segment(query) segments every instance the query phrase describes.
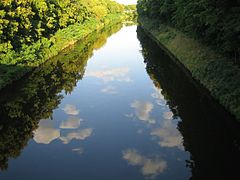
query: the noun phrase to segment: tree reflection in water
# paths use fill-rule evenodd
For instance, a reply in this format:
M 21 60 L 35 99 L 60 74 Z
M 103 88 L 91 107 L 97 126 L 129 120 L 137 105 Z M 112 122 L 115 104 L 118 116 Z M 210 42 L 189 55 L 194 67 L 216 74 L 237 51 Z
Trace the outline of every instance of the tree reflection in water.
M 182 68 L 181 65 L 177 65 L 166 53 L 161 50 L 157 44 L 147 36 L 141 28 L 137 28 L 138 36 L 142 46 L 142 53 L 144 57 L 146 65 L 146 70 L 158 90 L 163 88 L 162 93 L 168 104 L 175 116 L 178 116 L 183 120 L 178 123 L 178 128 L 183 137 L 184 142 L 183 143 L 185 150 L 190 152 L 191 158 L 186 161 L 186 165 L 190 167 L 192 172 L 192 176 L 191 179 L 239 179 L 238 166 L 240 159 L 240 153 L 239 146 L 240 142 L 239 123 L 209 96 L 208 92 L 190 77 L 187 71 Z M 152 133 L 157 134 L 157 131 Z
M 16 158 L 20 155 L 22 150 L 27 144 L 30 139 L 33 138 L 33 131 L 37 129 L 39 121 L 45 118 L 47 122 L 51 117 L 54 109 L 56 109 L 62 100 L 64 93 L 68 94 L 72 92 L 78 81 L 82 79 L 88 59 L 93 55 L 93 51 L 102 47 L 106 42 L 107 38 L 121 29 L 122 24 L 110 26 L 98 32 L 94 33 L 78 43 L 76 45 L 65 50 L 56 57 L 48 61 L 21 80 L 6 88 L 0 92 L 0 170 L 7 170 L 9 159 Z M 77 110 L 70 106 L 64 108 L 67 113 L 77 114 Z M 36 136 L 37 141 L 48 143 L 52 139 L 44 139 L 44 137 Z M 70 137 L 62 137 L 62 140 L 66 143 L 70 142 Z M 60 133 L 56 131 L 53 138 L 59 137 Z M 63 124 L 62 126 L 69 126 L 69 124 Z M 87 131 L 91 131 L 88 128 Z

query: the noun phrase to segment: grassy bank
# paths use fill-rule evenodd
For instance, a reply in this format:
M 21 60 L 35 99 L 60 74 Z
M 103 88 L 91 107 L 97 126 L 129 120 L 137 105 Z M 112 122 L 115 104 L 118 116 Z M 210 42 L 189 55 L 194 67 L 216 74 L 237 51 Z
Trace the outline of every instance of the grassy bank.
M 56 55 L 64 49 L 74 44 L 78 41 L 82 39 L 90 34 L 101 30 L 106 26 L 110 26 L 113 24 L 119 23 L 123 20 L 123 16 L 119 13 L 120 14 L 110 14 L 106 16 L 100 20 L 92 18 L 86 21 L 82 24 L 77 23 L 69 26 L 63 29 L 57 31 L 52 37 L 48 38 L 43 38 L 29 46 L 25 46 L 22 51 L 18 52 L 11 50 L 4 54 L 1 54 L 0 75 L 0 89 L 11 83 L 16 80 L 20 79 L 23 75 L 35 68 L 50 58 Z
M 240 120 L 240 69 L 232 63 L 226 58 L 217 53 L 213 50 L 207 47 L 193 39 L 178 31 L 177 30 L 165 25 L 159 25 L 156 21 L 149 19 L 141 17 L 138 21 L 145 30 L 159 45 L 163 46 L 166 50 L 176 61 L 182 65 L 189 71 L 193 78 L 197 80 L 205 87 L 209 90 L 212 96 L 239 120 Z

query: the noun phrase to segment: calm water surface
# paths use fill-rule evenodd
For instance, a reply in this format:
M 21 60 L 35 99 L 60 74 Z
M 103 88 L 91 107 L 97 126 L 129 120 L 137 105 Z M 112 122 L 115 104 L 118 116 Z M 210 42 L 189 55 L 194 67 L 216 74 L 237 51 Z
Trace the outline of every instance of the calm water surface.
M 158 179 L 180 180 L 191 179 L 220 179 L 224 177 L 233 177 L 237 174 L 237 164 L 239 164 L 239 125 L 216 103 L 209 96 L 205 91 L 183 73 L 181 69 L 175 65 L 167 55 L 139 29 L 135 26 L 123 27 L 119 26 L 114 29 L 108 29 L 90 37 L 62 53 L 57 57 L 48 62 L 21 81 L 1 92 L 0 149 L 0 179 L 33 180 L 48 180 L 55 179 L 74 180 L 78 179 L 91 180 L 125 180 Z

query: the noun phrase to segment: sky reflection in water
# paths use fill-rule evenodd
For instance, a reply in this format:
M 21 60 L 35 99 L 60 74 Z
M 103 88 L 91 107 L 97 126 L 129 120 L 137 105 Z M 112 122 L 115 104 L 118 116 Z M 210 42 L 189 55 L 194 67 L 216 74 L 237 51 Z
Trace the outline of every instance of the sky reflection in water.
M 161 89 L 155 86 L 146 71 L 143 57 L 140 51 L 141 47 L 136 35 L 136 26 L 125 27 L 119 32 L 109 38 L 106 45 L 99 50 L 94 51 L 94 55 L 88 62 L 84 77 L 70 94 L 61 93 L 64 97 L 59 105 L 57 109 L 55 109 L 51 118 L 41 120 L 38 129 L 35 130 L 33 139 L 23 151 L 21 156 L 15 160 L 11 160 L 9 164 L 9 170 L 4 174 L 6 178 L 11 177 L 9 174 L 15 174 L 17 176 L 25 177 L 26 170 L 20 165 L 23 161 L 26 168 L 37 162 L 37 167 L 39 171 L 34 172 L 36 177 L 41 179 L 40 172 L 47 172 L 46 177 L 50 180 L 53 176 L 59 179 L 65 179 L 67 174 L 68 179 L 83 177 L 83 179 L 156 179 L 164 178 L 170 179 L 179 176 L 186 178 L 190 176 L 189 169 L 185 167 L 185 160 L 189 158 L 189 154 L 185 152 L 182 143 L 182 137 L 177 128 L 177 124 L 180 119 L 174 117 L 165 100 Z M 54 170 L 59 169 L 57 174 Z M 52 171 L 46 170 L 48 167 Z

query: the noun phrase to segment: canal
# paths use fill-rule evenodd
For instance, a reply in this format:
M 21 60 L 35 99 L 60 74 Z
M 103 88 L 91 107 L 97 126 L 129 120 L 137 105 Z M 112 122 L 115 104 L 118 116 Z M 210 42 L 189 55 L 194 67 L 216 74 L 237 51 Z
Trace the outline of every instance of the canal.
M 239 179 L 238 167 L 240 160 L 240 125 L 225 110 L 212 99 L 208 92 L 195 81 L 180 67 L 137 26 L 128 26 L 116 25 L 91 35 L 34 70 L 21 80 L 8 87 L 0 92 L 0 180 L 49 180 L 53 179 L 64 180 L 74 180 L 78 179 L 89 180 L 130 180 L 153 179 L 174 180 L 197 179 Z

